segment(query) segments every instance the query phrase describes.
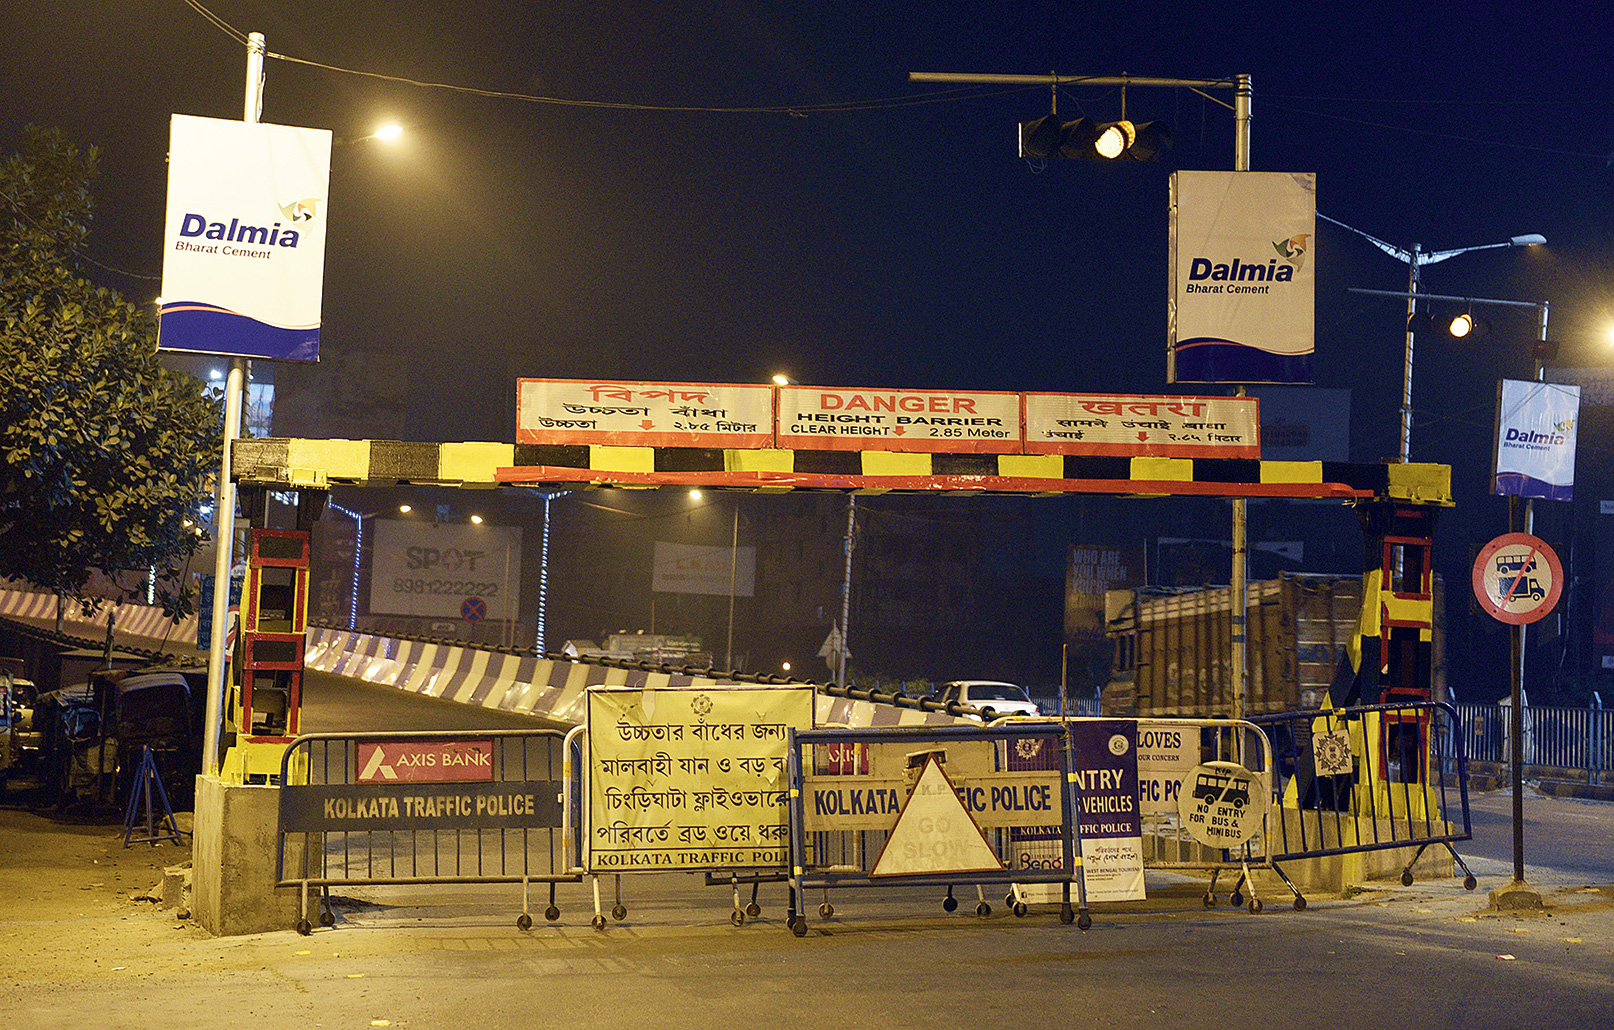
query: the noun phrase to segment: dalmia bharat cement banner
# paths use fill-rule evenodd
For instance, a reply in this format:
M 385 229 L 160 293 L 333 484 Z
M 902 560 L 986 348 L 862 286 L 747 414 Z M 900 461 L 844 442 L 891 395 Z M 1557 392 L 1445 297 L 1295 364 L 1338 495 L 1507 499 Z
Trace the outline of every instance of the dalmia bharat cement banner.
M 1503 380 L 1499 382 L 1493 489 L 1494 494 L 1567 501 L 1572 500 L 1580 393 L 1580 387 L 1529 381 Z
M 331 141 L 330 131 L 179 115 L 172 117 L 159 340 L 160 349 L 268 359 L 314 361 L 318 359 Z
M 1313 380 L 1314 308 L 1315 173 L 1177 171 L 1172 175 L 1170 189 L 1170 292 L 1168 300 L 1168 381 L 1175 383 L 1309 383 Z

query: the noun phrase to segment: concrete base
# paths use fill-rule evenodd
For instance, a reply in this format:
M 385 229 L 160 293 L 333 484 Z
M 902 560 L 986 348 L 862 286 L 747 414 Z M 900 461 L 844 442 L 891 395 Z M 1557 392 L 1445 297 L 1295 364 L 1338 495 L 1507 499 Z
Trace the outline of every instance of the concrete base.
M 1498 910 L 1524 910 L 1545 908 L 1541 895 L 1522 880 L 1515 880 L 1507 885 L 1490 892 L 1491 906 Z
M 296 888 L 275 888 L 278 787 L 230 784 L 201 775 L 196 779 L 191 906 L 193 916 L 206 931 L 222 936 L 293 929 L 301 914 L 301 891 Z M 288 855 L 288 869 L 296 866 Z

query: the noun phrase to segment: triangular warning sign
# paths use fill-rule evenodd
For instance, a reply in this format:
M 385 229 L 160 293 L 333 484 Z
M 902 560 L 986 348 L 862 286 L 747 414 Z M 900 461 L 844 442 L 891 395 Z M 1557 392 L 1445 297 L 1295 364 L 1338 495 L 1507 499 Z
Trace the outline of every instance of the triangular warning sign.
M 961 802 L 952 783 L 932 754 L 929 757 L 870 874 L 874 877 L 1003 871 L 1005 867 Z

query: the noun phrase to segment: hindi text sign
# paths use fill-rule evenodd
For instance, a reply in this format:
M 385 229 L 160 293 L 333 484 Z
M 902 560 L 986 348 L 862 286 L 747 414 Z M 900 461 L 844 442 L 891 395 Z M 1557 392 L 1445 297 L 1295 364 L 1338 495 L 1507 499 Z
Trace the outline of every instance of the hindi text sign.
M 1024 398 L 1025 452 L 1090 455 L 1259 459 L 1260 455 L 1259 401 L 1255 398 L 1025 393 Z

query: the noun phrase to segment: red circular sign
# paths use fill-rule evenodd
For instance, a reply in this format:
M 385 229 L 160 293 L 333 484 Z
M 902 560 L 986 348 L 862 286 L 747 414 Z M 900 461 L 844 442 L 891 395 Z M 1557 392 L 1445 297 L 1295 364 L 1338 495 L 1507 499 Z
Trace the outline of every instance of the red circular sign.
M 1473 566 L 1472 582 L 1475 595 L 1482 607 L 1498 621 L 1516 625 L 1536 622 L 1548 614 L 1557 603 L 1563 588 L 1563 570 L 1558 556 L 1543 540 L 1525 533 L 1508 533 L 1495 538 L 1481 549 Z
M 487 617 L 487 604 L 483 598 L 474 596 L 463 599 L 461 607 L 461 619 L 475 623 Z

